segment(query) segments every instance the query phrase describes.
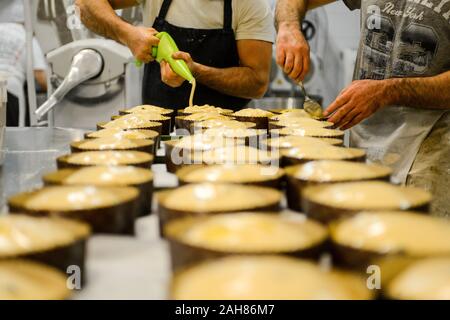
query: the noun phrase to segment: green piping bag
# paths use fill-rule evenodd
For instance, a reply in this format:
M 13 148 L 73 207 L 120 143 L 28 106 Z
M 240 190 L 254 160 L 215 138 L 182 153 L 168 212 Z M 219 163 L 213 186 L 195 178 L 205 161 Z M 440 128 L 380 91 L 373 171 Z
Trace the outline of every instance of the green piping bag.
M 174 53 L 179 51 L 179 50 L 173 38 L 166 32 L 161 32 L 156 35 L 160 40 L 159 45 L 152 48 L 152 55 L 159 64 L 164 60 L 169 64 L 174 72 L 191 83 L 194 81 L 193 75 L 185 61 L 181 59 L 175 59 L 172 57 Z M 141 61 L 136 61 L 135 63 L 137 67 L 141 67 L 142 63 Z

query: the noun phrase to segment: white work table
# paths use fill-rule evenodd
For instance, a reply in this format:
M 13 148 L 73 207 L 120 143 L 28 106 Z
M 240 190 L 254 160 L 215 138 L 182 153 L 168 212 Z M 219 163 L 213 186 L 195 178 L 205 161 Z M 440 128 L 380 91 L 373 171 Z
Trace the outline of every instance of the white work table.
M 74 296 L 75 299 L 166 299 L 170 278 L 170 263 L 167 243 L 159 238 L 157 216 L 153 215 L 139 219 L 136 223 L 136 233 L 135 237 L 102 235 L 94 235 L 88 242 L 87 265 L 87 282 L 83 289 Z M 8 128 L 6 134 L 6 144 L 1 152 L 5 153 L 5 162 L 0 171 L 0 210 L 6 214 L 6 199 L 13 194 L 41 186 L 42 182 L 41 178 L 43 174 L 56 170 L 55 158 L 69 152 L 69 145 L 71 141 L 78 140 L 83 137 L 84 131 L 60 128 Z M 157 164 L 152 167 L 155 177 L 155 186 L 159 188 L 172 187 L 176 186 L 176 177 L 166 172 L 164 165 Z

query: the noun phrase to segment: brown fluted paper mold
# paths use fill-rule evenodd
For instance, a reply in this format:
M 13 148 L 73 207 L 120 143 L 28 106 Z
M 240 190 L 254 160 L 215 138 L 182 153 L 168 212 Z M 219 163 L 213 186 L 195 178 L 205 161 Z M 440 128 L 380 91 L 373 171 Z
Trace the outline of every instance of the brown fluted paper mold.
M 187 153 L 195 153 L 201 151 L 192 150 L 188 148 L 177 147 L 179 140 L 164 141 L 165 155 L 165 161 L 166 167 L 168 172 L 174 174 L 180 169 L 184 166 L 184 160 L 187 156 Z
M 359 162 L 364 162 L 366 159 L 366 153 L 363 149 L 349 148 L 337 147 L 318 143 L 313 145 L 305 145 L 301 147 L 282 151 L 282 166 L 289 166 L 306 163 L 311 161 L 326 160 L 337 160 Z
M 223 137 L 203 134 L 196 134 L 198 135 L 188 136 L 178 140 L 164 141 L 165 149 L 165 162 L 169 173 L 174 173 L 185 165 L 202 164 L 201 158 L 204 151 L 212 150 L 227 146 L 233 147 L 237 145 L 241 145 L 245 142 L 231 139 L 224 139 Z
M 155 112 L 147 112 L 145 113 L 135 113 L 124 115 L 115 115 L 111 117 L 111 122 L 106 126 L 111 127 L 126 128 L 131 125 L 133 126 L 145 124 L 149 122 L 152 123 L 158 123 L 162 124 L 162 129 L 161 133 L 165 135 L 170 134 L 170 128 L 171 118 Z
M 111 117 L 112 122 L 113 121 L 121 119 L 126 119 L 127 117 L 138 118 L 144 120 L 144 121 L 161 123 L 162 125 L 161 134 L 164 135 L 170 135 L 171 131 L 171 118 L 158 113 L 132 113 L 134 114 L 124 115 L 116 115 Z
M 90 225 L 94 233 L 123 234 L 134 234 L 134 223 L 137 216 L 138 200 L 139 192 L 136 188 L 126 187 L 99 187 L 85 186 L 81 187 L 73 186 L 52 186 L 28 192 L 20 193 L 9 198 L 8 205 L 11 213 L 21 213 L 33 216 L 41 217 L 43 216 L 67 218 L 82 221 Z
M 175 111 L 172 109 L 164 108 L 159 106 L 149 105 L 142 105 L 131 108 L 120 110 L 119 113 L 121 115 L 133 114 L 138 113 L 156 113 L 169 117 L 173 116 Z
M 153 179 L 153 174 L 150 170 L 146 169 L 129 166 L 119 166 L 115 167 L 109 166 L 96 166 L 77 169 L 65 169 L 50 173 L 43 176 L 43 180 L 46 185 L 67 185 L 76 186 L 91 185 L 101 187 L 135 187 L 140 191 L 139 196 L 139 209 L 138 207 L 139 216 L 144 216 L 149 215 L 152 211 Z
M 363 212 L 348 218 L 333 222 L 330 226 L 333 259 L 337 264 L 360 271 L 365 272 L 369 266 L 378 266 L 381 272 L 383 289 L 400 272 L 416 261 L 431 257 L 450 257 L 450 224 L 448 220 L 441 218 L 426 215 L 416 212 L 396 212 Z
M 97 130 L 107 129 L 111 129 L 111 128 L 115 129 L 130 130 L 150 130 L 158 132 L 160 134 L 162 134 L 162 129 L 163 125 L 159 122 L 155 122 L 145 121 L 141 119 L 139 120 L 126 122 L 121 119 L 108 122 L 101 122 L 97 124 Z
M 214 129 L 207 129 L 201 132 L 205 135 L 209 135 L 217 137 L 221 137 L 225 139 L 229 139 L 236 140 L 239 144 L 243 144 L 251 147 L 258 148 L 260 144 L 263 140 L 267 139 L 268 135 L 267 130 L 257 129 L 230 129 L 224 128 L 222 129 L 216 128 Z
M 242 211 L 279 211 L 282 198 L 282 193 L 271 188 L 230 184 L 201 183 L 203 184 L 191 184 L 183 186 L 173 190 L 162 192 L 158 195 L 158 205 L 161 228 L 169 221 L 179 218 L 224 213 L 230 213 Z
M 226 164 L 256 164 L 279 167 L 281 163 L 281 154 L 276 151 L 271 151 L 259 149 L 242 145 L 236 145 L 238 146 L 233 146 L 206 151 L 201 154 L 201 158 L 196 158 L 194 162 L 197 163 L 202 163 L 207 165 Z
M 67 274 L 52 267 L 39 263 L 27 260 L 19 260 L 6 260 L 0 261 L 0 274 L 8 276 L 2 278 L 2 283 L 0 286 L 0 300 L 62 300 L 70 298 L 71 292 L 67 285 Z
M 247 122 L 242 122 L 235 120 L 208 120 L 204 121 L 195 123 L 191 126 L 191 130 L 194 132 L 200 133 L 205 130 L 212 129 L 255 129 L 256 125 L 255 123 Z
M 320 138 L 328 138 L 339 139 L 343 140 L 344 138 L 345 132 L 340 130 L 334 129 L 315 127 L 293 128 L 285 127 L 281 129 L 273 129 L 269 131 L 272 137 L 294 136 L 298 136 Z
M 169 242 L 171 250 L 172 269 L 177 270 L 210 259 L 214 259 L 229 255 L 263 255 L 267 254 L 276 255 L 285 255 L 302 258 L 317 259 L 324 250 L 328 234 L 327 228 L 318 223 L 296 215 L 282 215 L 275 213 L 236 213 L 203 217 L 179 219 L 172 221 L 165 226 L 164 233 L 165 237 Z
M 269 187 L 277 189 L 282 189 L 284 178 L 284 170 L 278 167 L 264 166 L 256 164 L 225 164 L 223 165 L 213 165 L 209 166 L 203 165 L 197 165 L 187 166 L 177 171 L 176 174 L 180 185 L 184 185 L 194 183 L 228 183 Z
M 0 260 L 11 259 L 24 259 L 37 261 L 55 267 L 66 274 L 69 266 L 76 266 L 80 268 L 83 283 L 85 279 L 86 242 L 90 234 L 90 227 L 84 223 L 66 219 L 57 218 L 33 217 L 18 214 L 16 215 L 8 215 L 0 217 L 0 237 L 5 240 L 0 248 Z
M 307 112 L 303 109 L 286 109 L 281 108 L 277 109 L 273 109 L 269 110 L 271 112 L 275 114 L 277 114 L 272 118 L 277 121 L 281 119 L 292 118 L 305 118 L 314 119 L 314 117 L 312 116 Z
M 243 109 L 232 114 L 233 117 L 237 120 L 243 122 L 248 122 L 255 123 L 256 125 L 255 129 L 260 129 L 269 130 L 269 119 L 274 116 L 274 114 L 268 111 L 263 110 L 259 109 Z
M 305 118 L 287 118 L 276 121 L 271 120 L 269 123 L 269 130 L 275 129 L 290 128 L 295 128 L 299 129 L 306 128 L 331 128 L 335 125 L 333 123 L 325 121 L 321 121 L 313 119 Z
M 326 138 L 319 138 L 296 136 L 284 136 L 282 137 L 272 138 L 261 141 L 260 145 L 261 149 L 266 150 L 282 150 L 286 150 L 298 148 L 307 147 L 314 145 L 324 144 L 338 147 L 343 145 L 343 140 L 338 139 Z
M 450 294 L 448 287 L 450 272 L 450 257 L 438 257 L 426 259 L 413 263 L 395 277 L 389 284 L 384 293 L 385 297 L 389 299 L 402 300 L 450 300 Z
M 341 271 L 336 269 L 327 270 L 310 261 L 282 256 L 264 255 L 262 256 L 229 256 L 214 260 L 210 260 L 194 266 L 176 272 L 172 280 L 170 298 L 177 300 L 294 300 L 365 300 L 374 298 L 374 294 L 367 287 L 365 278 L 354 273 Z
M 146 140 L 152 140 L 156 142 L 159 140 L 160 135 L 157 131 L 149 130 L 124 130 L 122 129 L 113 128 L 109 129 L 104 129 L 97 131 L 86 133 L 85 136 L 86 139 L 93 139 L 113 137 L 122 138 L 133 140 L 135 139 Z
M 189 115 L 185 116 L 179 116 L 175 117 L 175 123 L 177 128 L 185 130 L 192 134 L 194 133 L 193 126 L 198 123 L 210 120 L 217 120 L 228 121 L 233 119 L 226 115 L 214 112 L 200 112 Z
M 123 110 L 119 110 L 119 114 L 122 115 L 134 114 L 147 113 L 157 113 L 170 118 L 171 120 L 171 131 L 173 130 L 175 123 L 175 110 L 151 105 L 140 105 L 142 106 L 137 106 L 132 108 Z
M 75 168 L 75 169 L 93 166 L 134 166 L 146 169 L 151 169 L 154 158 L 152 154 L 136 151 L 89 151 L 66 155 L 57 158 L 57 165 L 58 169 Z
M 157 131 L 149 130 L 126 130 L 115 128 L 108 129 L 104 129 L 88 133 L 85 134 L 85 139 L 98 139 L 107 138 L 111 139 L 112 138 L 134 140 L 149 140 L 154 141 L 154 148 L 153 153 L 155 153 L 157 149 L 160 144 L 160 135 Z
M 287 194 L 288 207 L 292 210 L 302 212 L 302 208 L 301 203 L 303 190 L 310 186 L 338 183 L 361 181 L 381 180 L 389 182 L 392 171 L 389 167 L 379 165 L 358 163 L 346 161 L 313 161 L 305 164 L 286 168 Z
M 218 113 L 224 115 L 229 115 L 233 113 L 233 110 L 227 109 L 222 108 L 209 105 L 204 105 L 200 106 L 193 106 L 182 109 L 177 111 L 179 117 L 180 116 L 188 116 L 197 113 L 204 113 L 213 112 Z
M 135 151 L 147 153 L 154 155 L 155 149 L 155 142 L 152 140 L 134 139 L 132 140 L 124 138 L 108 137 L 107 138 L 89 139 L 73 142 L 71 144 L 71 149 L 72 153 L 75 153 L 91 151 Z
M 406 211 L 411 210 L 415 211 L 428 212 L 431 199 L 431 194 L 424 190 L 413 187 L 405 187 L 393 185 L 386 182 L 378 181 L 367 181 L 363 182 L 359 182 L 339 183 L 313 186 L 303 189 L 302 196 L 302 211 L 310 217 L 325 223 L 345 217 L 350 216 L 362 211 L 380 211 L 385 210 L 398 211 Z
M 225 121 L 234 120 L 230 116 L 233 111 L 231 110 L 213 107 L 211 106 L 196 106 L 177 111 L 179 112 L 177 116 L 175 116 L 175 125 L 177 129 L 177 133 L 181 135 L 185 133 L 194 134 L 195 132 L 194 128 L 195 124 L 210 120 L 220 120 Z M 190 110 L 186 112 L 185 110 Z

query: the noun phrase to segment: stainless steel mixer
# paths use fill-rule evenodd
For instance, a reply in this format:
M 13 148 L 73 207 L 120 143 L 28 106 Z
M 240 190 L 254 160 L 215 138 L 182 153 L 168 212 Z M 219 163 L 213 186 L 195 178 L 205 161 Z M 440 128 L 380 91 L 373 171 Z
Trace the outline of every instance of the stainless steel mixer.
M 51 126 L 90 129 L 95 128 L 97 122 L 109 120 L 105 115 L 115 114 L 121 108 L 140 104 L 142 100 L 140 80 L 143 72 L 134 66 L 134 60 L 129 49 L 115 42 L 94 35 L 85 28 L 80 20 L 74 0 L 57 1 L 53 0 L 24 1 L 26 17 L 27 43 L 29 45 L 34 34 L 40 43 L 48 62 L 48 99 L 37 109 L 33 87 L 29 91 L 30 119 L 33 126 L 47 125 Z M 123 18 L 133 23 L 141 19 L 141 9 L 137 7 L 130 10 L 119 10 Z M 28 61 L 28 83 L 33 84 L 32 61 Z
M 131 52 L 125 47 L 111 40 L 99 39 L 86 39 L 72 42 L 50 52 L 47 56 L 50 69 L 49 99 L 34 112 L 37 118 L 41 119 L 49 112 L 48 122 L 50 126 L 91 129 L 95 127 L 97 122 L 109 120 L 104 115 L 118 113 L 119 109 L 132 104 L 132 98 L 140 95 L 140 90 L 135 88 L 134 81 L 126 81 L 131 71 L 133 59 Z

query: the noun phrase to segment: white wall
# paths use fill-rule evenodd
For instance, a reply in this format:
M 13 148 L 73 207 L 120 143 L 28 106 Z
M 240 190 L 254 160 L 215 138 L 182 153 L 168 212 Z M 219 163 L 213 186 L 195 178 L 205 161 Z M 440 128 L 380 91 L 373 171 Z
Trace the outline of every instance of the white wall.
M 337 46 L 341 49 L 351 48 L 356 49 L 357 48 L 360 34 L 360 14 L 359 10 L 353 11 L 349 10 L 342 1 L 340 1 L 324 6 L 329 19 L 329 28 L 330 38 L 333 39 Z
M 358 47 L 360 35 L 360 14 L 359 10 L 354 11 L 350 11 L 341 0 L 325 6 L 325 11 L 328 17 L 328 45 L 323 57 L 324 66 L 323 71 L 323 85 L 326 91 L 324 94 L 324 106 L 330 103 L 336 98 L 340 91 L 346 87 L 352 80 L 354 65 L 354 61 L 356 58 L 356 51 Z
M 360 19 L 359 10 L 354 11 L 350 11 L 342 1 L 340 0 L 325 6 L 324 7 L 329 19 L 329 31 L 331 35 L 339 45 L 340 48 L 357 48 L 360 33 L 359 31 Z M 276 0 L 269 0 L 270 3 L 273 9 L 275 8 Z

